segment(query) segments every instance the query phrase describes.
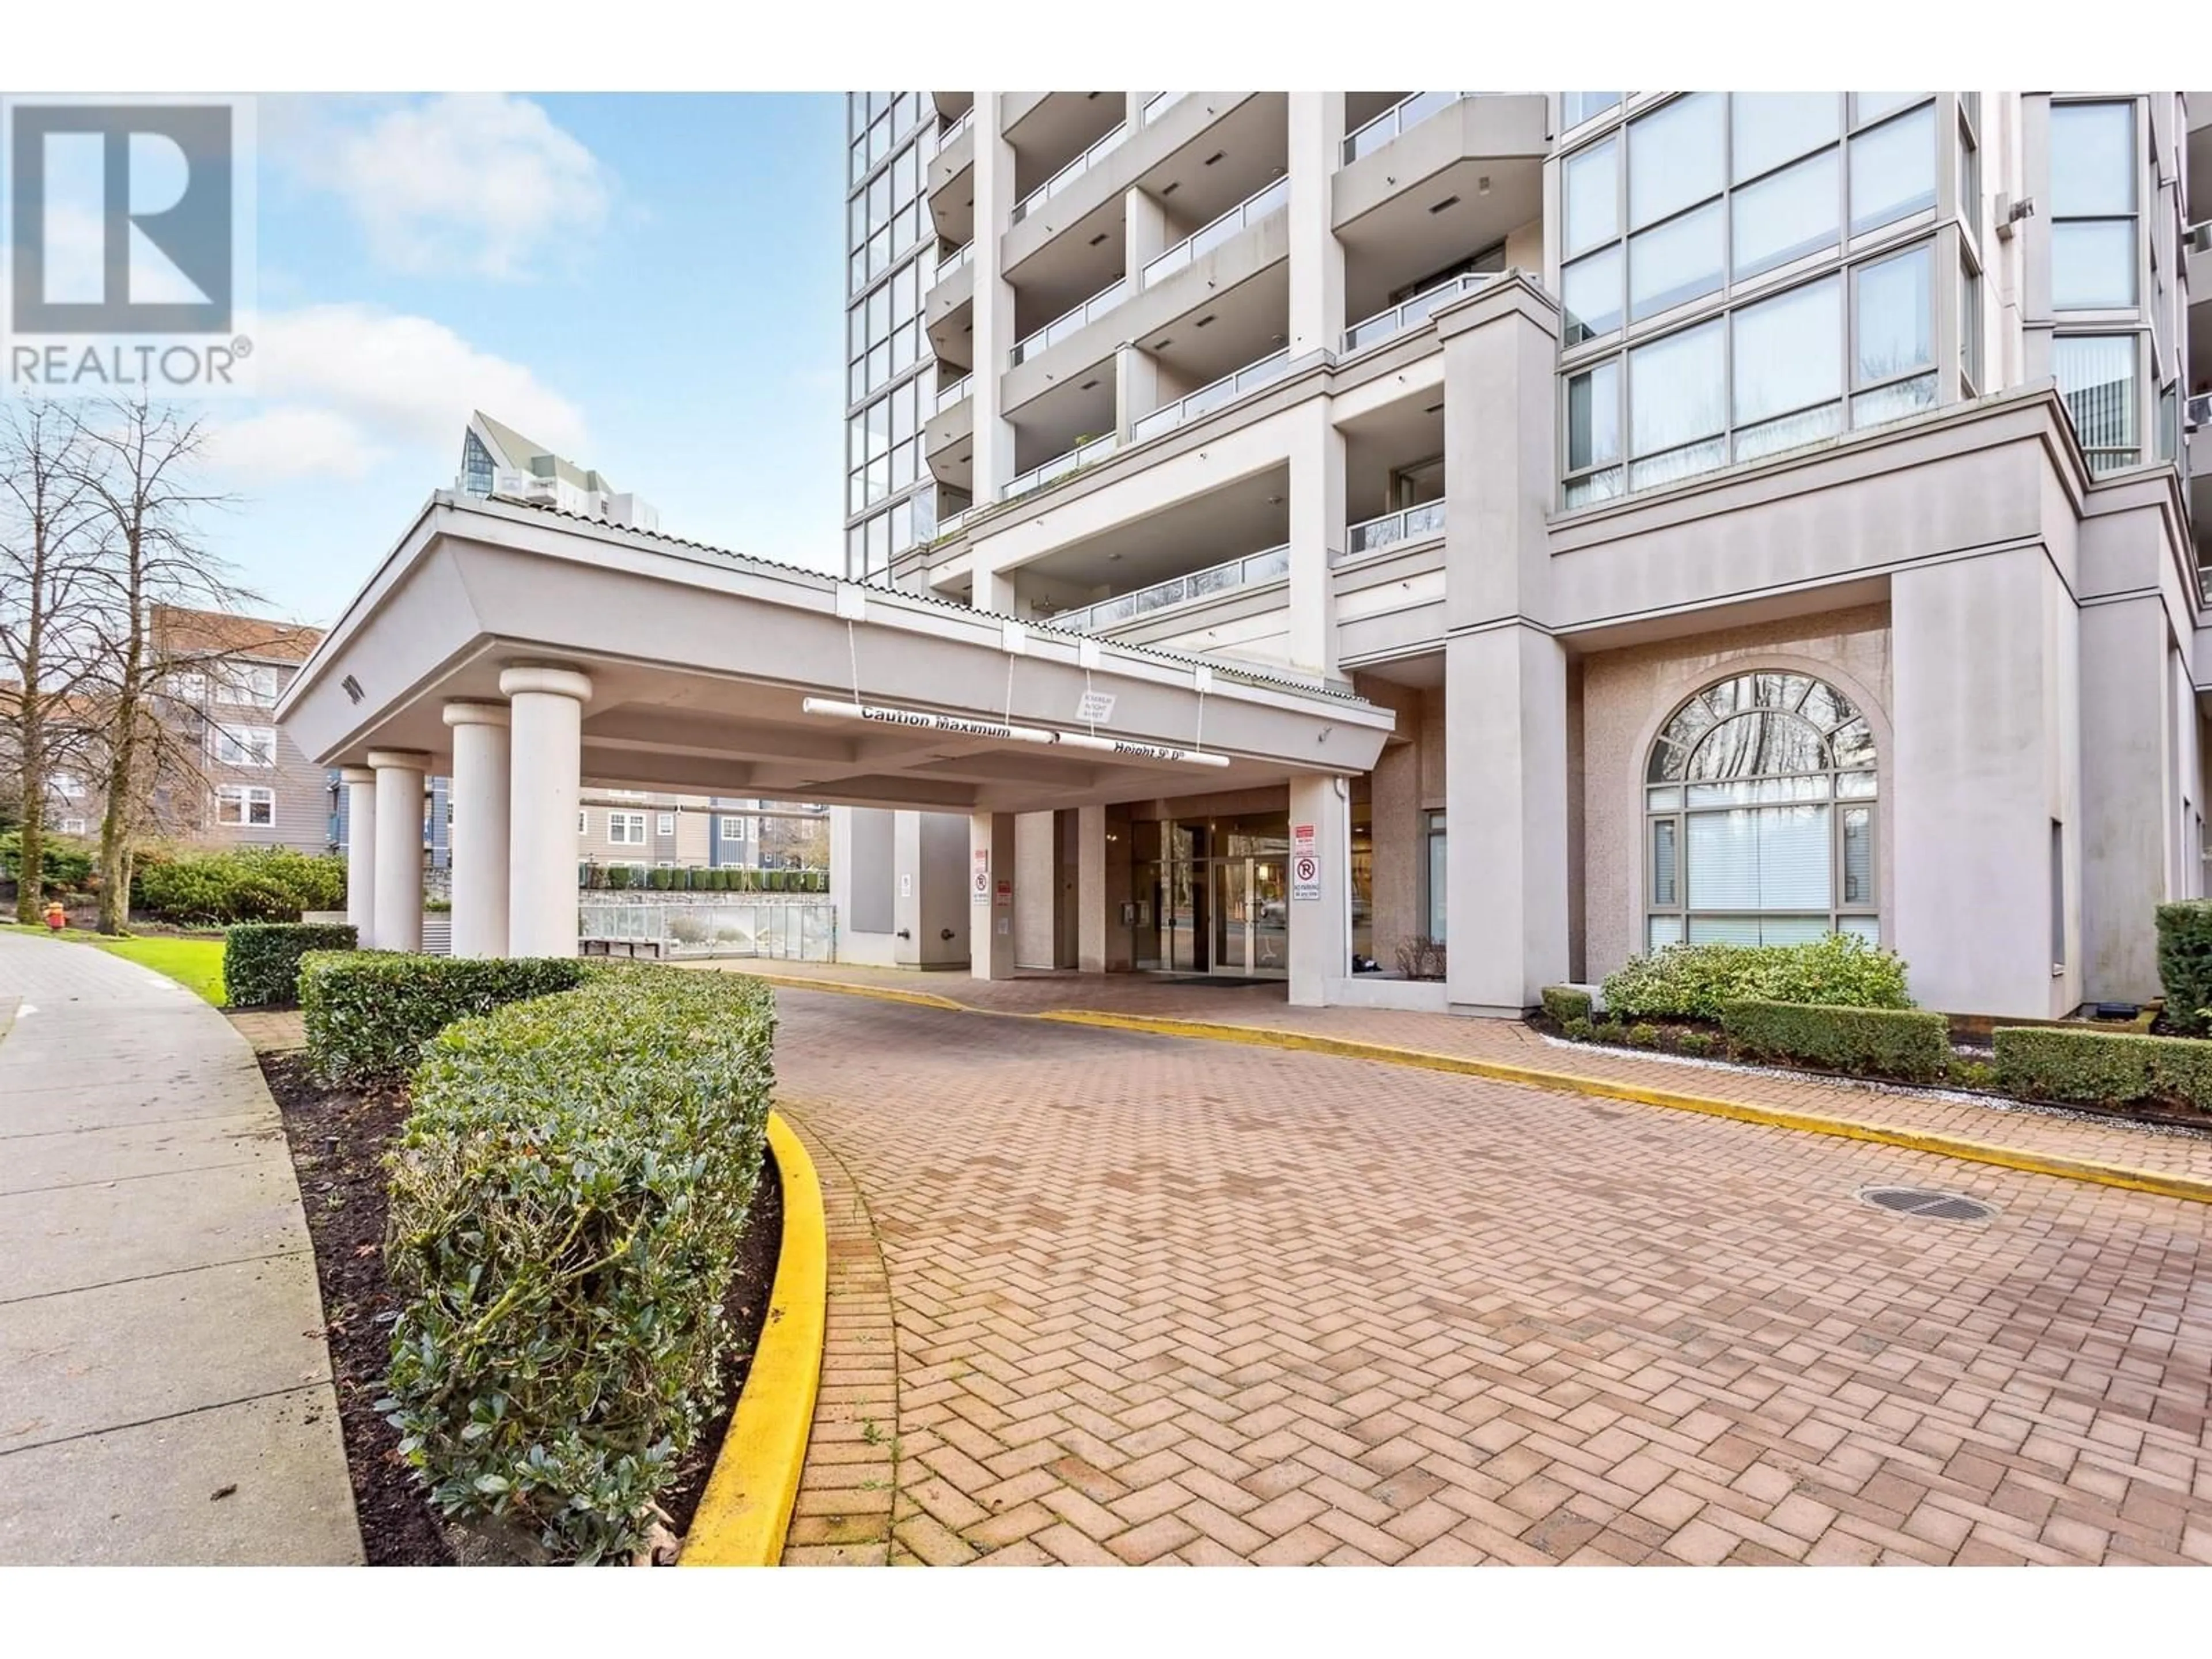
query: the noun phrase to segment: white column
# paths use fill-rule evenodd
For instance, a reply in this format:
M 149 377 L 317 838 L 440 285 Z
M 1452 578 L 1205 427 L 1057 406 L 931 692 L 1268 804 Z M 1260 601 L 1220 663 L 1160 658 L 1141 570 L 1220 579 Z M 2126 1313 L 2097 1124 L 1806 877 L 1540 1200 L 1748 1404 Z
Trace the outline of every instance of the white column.
M 507 955 L 508 942 L 510 776 L 509 709 L 503 704 L 476 702 L 450 702 L 442 714 L 453 734 L 451 860 L 453 892 L 452 953 L 454 957 L 493 957 Z
M 580 778 L 580 726 L 583 705 L 592 695 L 592 682 L 584 673 L 554 666 L 525 665 L 507 668 L 501 673 L 500 691 L 509 699 L 511 741 L 509 842 L 508 954 L 514 957 L 574 957 L 577 948 L 577 870 L 575 818 Z
M 970 957 L 972 977 L 987 980 L 1010 978 L 1014 971 L 1013 899 L 1016 857 L 1015 813 L 976 812 L 970 815 Z
M 365 767 L 343 768 L 340 777 L 348 792 L 347 896 L 347 920 L 356 930 L 358 945 L 364 949 L 374 947 L 375 842 L 375 772 Z
M 367 757 L 375 776 L 374 938 L 376 948 L 413 953 L 422 949 L 424 786 L 430 757 L 422 751 L 377 750 Z
M 1337 639 L 1331 577 L 1331 561 L 1346 544 L 1346 441 L 1332 420 L 1332 398 L 1322 394 L 1308 399 L 1294 409 L 1289 471 L 1290 560 L 1288 606 L 1290 659 L 1292 666 L 1327 676 L 1336 672 Z
M 978 93 L 973 128 L 975 202 L 972 318 L 973 368 L 971 470 L 974 501 L 979 506 L 996 500 L 998 489 L 1015 475 L 1013 429 L 1004 416 L 1000 380 L 1009 367 L 1008 357 L 1016 339 L 1013 289 L 1003 278 L 1000 240 L 1015 201 L 1014 151 L 1003 137 L 997 93 Z
M 1332 180 L 1340 159 L 1345 128 L 1343 93 L 1293 92 L 1288 95 L 1289 235 L 1291 252 L 1289 287 L 1290 358 L 1294 362 L 1311 351 L 1339 349 L 1345 325 L 1345 258 L 1332 224 Z
M 1351 972 L 1349 802 L 1347 781 L 1340 775 L 1294 775 L 1288 788 L 1291 846 L 1286 879 L 1289 890 L 1289 1002 L 1297 1006 L 1324 1006 L 1328 981 L 1348 977 Z M 1310 871 L 1303 866 L 1308 858 L 1314 861 Z
M 1085 974 L 1103 973 L 1108 969 L 1109 906 L 1108 866 L 1108 811 L 1104 805 L 1088 805 L 1078 808 L 1078 968 Z M 1127 891 L 1126 881 L 1120 890 Z

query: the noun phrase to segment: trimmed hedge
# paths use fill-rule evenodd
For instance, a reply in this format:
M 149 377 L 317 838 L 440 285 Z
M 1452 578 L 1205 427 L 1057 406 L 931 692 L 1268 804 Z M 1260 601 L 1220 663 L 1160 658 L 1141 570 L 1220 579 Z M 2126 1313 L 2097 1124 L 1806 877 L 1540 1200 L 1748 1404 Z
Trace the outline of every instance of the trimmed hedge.
M 2040 1100 L 2112 1105 L 2143 1101 L 2187 1105 L 2201 1111 L 2212 1111 L 2212 1043 L 2201 1040 L 2061 1028 L 1998 1028 L 1994 1034 L 1996 1086 L 2005 1093 Z
M 358 945 L 357 929 L 350 924 L 268 923 L 252 922 L 231 925 L 224 933 L 223 980 L 228 1006 L 238 1007 L 291 1003 L 297 1000 L 300 961 L 308 951 L 353 951 Z
M 307 1054 L 313 1070 L 328 1085 L 368 1086 L 395 1084 L 405 1078 L 421 1058 L 423 1045 L 452 1023 L 507 1004 L 574 989 L 596 971 L 574 958 L 473 959 L 371 951 L 313 952 L 301 959 L 297 996 L 303 1013 Z
M 2157 966 L 2166 1000 L 2165 1018 L 2176 1030 L 2195 1033 L 2205 1032 L 2208 1013 L 2212 1013 L 2212 901 L 2194 901 L 2160 905 L 2155 913 L 2158 939 Z
M 1563 1027 L 1573 1019 L 1589 1020 L 1593 1012 L 1593 1000 L 1589 993 L 1571 987 L 1553 986 L 1543 988 L 1540 993 L 1541 1006 L 1547 1016 Z
M 1746 1000 L 1723 1005 L 1721 1024 L 1727 1036 L 1744 1050 L 1756 1056 L 1791 1060 L 1829 1070 L 1919 1081 L 1936 1081 L 1946 1075 L 1952 1057 L 1948 1020 L 1940 1013 L 1904 1010 L 1860 1008 Z
M 599 975 L 582 988 L 453 1024 L 433 1042 L 413 1081 L 414 1109 L 390 1162 L 391 1207 L 385 1261 L 405 1305 L 394 1328 L 384 1410 L 402 1437 L 400 1448 L 444 1514 L 519 1549 L 586 1563 L 626 1557 L 645 1537 L 655 1500 L 693 1447 L 715 1401 L 727 1334 L 721 1304 L 763 1164 L 775 1018 L 769 988 L 744 977 L 647 968 Z
M 345 904 L 345 860 L 341 857 L 308 854 L 276 846 L 170 857 L 151 850 L 139 855 L 133 882 L 134 903 L 155 918 L 178 923 L 227 923 L 248 921 L 297 921 L 303 911 L 340 909 Z
M 1608 1013 L 1620 1018 L 1666 1018 L 1718 1019 L 1725 1003 L 1751 1000 L 1886 1009 L 1910 1009 L 1904 962 L 1891 952 L 1869 945 L 1854 934 L 1830 934 L 1814 943 L 1794 945 L 1683 945 L 1670 946 L 1653 956 L 1632 958 L 1605 980 L 1602 989 Z

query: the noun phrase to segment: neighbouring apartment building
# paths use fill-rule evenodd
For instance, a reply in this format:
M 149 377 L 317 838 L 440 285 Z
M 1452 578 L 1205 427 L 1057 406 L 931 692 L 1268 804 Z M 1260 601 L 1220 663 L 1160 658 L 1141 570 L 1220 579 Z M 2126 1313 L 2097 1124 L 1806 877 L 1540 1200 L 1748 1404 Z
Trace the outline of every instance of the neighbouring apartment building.
M 823 868 L 828 860 L 827 809 L 818 805 L 598 787 L 586 783 L 581 790 L 576 816 L 580 860 L 587 864 L 647 870 L 654 867 Z
M 1922 1002 L 1956 1012 L 2036 1017 L 2157 994 L 2152 907 L 2203 891 L 2204 717 L 2212 665 L 2202 568 L 2212 516 L 2212 93 L 848 93 L 847 574 L 1080 641 L 1085 680 L 1107 645 L 1194 665 L 1200 744 L 1212 672 L 1248 673 L 1388 708 L 1395 724 L 1374 766 L 1341 779 L 1340 830 L 1292 785 L 1118 799 L 1015 818 L 1009 884 L 988 880 L 982 818 L 854 805 L 833 811 L 842 955 L 916 967 L 969 963 L 971 923 L 1011 934 L 1014 965 L 1263 975 L 1287 971 L 1292 916 L 1340 907 L 1349 950 L 1315 981 L 1316 1000 L 1516 1012 L 1547 981 L 1597 980 L 1632 955 L 1680 940 L 1797 941 L 1840 929 L 1900 951 Z M 1446 943 L 1441 985 L 1395 979 L 1419 941 Z M 1054 720 L 1111 721 L 1088 692 Z

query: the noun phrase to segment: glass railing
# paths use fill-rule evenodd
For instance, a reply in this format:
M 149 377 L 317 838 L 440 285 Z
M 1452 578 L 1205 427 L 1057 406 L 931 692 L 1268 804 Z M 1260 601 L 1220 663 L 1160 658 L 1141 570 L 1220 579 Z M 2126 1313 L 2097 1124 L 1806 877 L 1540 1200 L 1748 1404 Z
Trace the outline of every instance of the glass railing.
M 1445 503 L 1440 499 L 1348 526 L 1345 550 L 1333 562 L 1340 562 L 1400 543 L 1441 534 L 1445 526 Z
M 1282 210 L 1288 202 L 1288 181 L 1286 178 L 1276 181 L 1163 252 L 1143 268 L 1143 283 L 1146 289 L 1186 266 L 1252 225 Z
M 977 507 L 972 504 L 938 521 L 933 538 L 933 541 L 943 541 L 957 533 L 976 515 Z
M 1120 146 L 1128 135 L 1126 120 L 1101 138 L 1094 145 L 1020 200 L 1012 210 L 1011 222 L 1017 223 L 1079 179 L 1098 161 Z
M 970 395 L 973 389 L 973 376 L 971 373 L 940 389 L 937 393 L 935 407 L 937 412 L 941 413 L 952 407 Z
M 971 126 L 975 112 L 975 106 L 971 103 L 969 108 L 950 124 L 940 127 L 936 140 L 936 150 L 940 153 L 950 147 L 964 132 Z
M 1127 295 L 1127 281 L 1119 278 L 1087 301 L 1015 343 L 1011 354 L 1011 362 L 1017 366 L 1075 333 L 1085 326 L 1117 307 Z
M 1188 94 L 1183 92 L 1160 92 L 1155 94 L 1145 103 L 1140 112 L 1140 125 L 1148 125 L 1156 120 L 1175 104 Z
M 1170 430 L 1236 400 L 1279 377 L 1288 368 L 1290 356 L 1285 349 L 1242 368 L 1133 422 L 1132 430 L 1133 441 L 1140 441 Z
M 1444 91 L 1413 93 L 1346 137 L 1342 144 L 1343 161 L 1348 164 L 1378 149 L 1408 130 L 1464 98 L 1485 94 L 1468 92 Z
M 1263 583 L 1288 574 L 1291 550 L 1285 544 L 1066 612 L 1059 613 L 1049 619 L 1053 626 L 1077 632 L 1094 633 L 1132 621 L 1149 613 L 1193 600 Z
M 1000 489 L 1000 500 L 1012 500 L 1031 492 L 1105 458 L 1113 452 L 1118 443 L 1117 436 L 1110 434 L 1076 447 L 1014 478 Z
M 972 240 L 951 253 L 945 256 L 938 262 L 933 281 L 940 283 L 972 262 L 975 252 L 975 245 Z
M 1397 335 L 1425 319 L 1440 307 L 1494 280 L 1499 273 L 1471 272 L 1455 276 L 1411 297 L 1397 306 L 1355 324 L 1345 332 L 1344 349 L 1346 353 L 1358 352 Z

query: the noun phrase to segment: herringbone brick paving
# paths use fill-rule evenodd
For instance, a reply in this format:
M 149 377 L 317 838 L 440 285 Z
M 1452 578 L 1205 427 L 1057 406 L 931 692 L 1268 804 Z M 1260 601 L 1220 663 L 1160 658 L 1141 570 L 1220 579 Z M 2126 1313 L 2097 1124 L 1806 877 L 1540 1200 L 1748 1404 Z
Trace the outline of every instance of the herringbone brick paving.
M 1871 1146 L 1371 1062 L 781 993 L 781 1103 L 817 1147 L 836 1226 L 846 1175 L 865 1199 L 889 1284 L 876 1291 L 870 1251 L 832 1236 L 846 1275 L 790 1559 L 955 1562 L 2212 1561 L 2212 1292 L 2203 1206 Z M 1858 1202 L 1857 1190 L 1884 1182 L 1942 1186 L 2000 1206 L 1985 1224 L 1906 1220 Z M 880 1352 L 860 1339 L 887 1308 L 897 1348 L 888 1426 Z

